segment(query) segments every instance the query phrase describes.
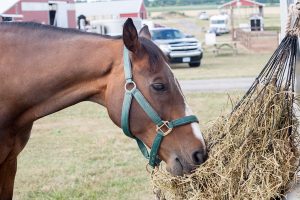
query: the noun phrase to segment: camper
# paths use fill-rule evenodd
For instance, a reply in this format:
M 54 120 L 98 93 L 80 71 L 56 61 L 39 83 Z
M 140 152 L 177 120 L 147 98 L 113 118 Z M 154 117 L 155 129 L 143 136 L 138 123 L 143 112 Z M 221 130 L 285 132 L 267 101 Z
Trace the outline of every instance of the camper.
M 217 36 L 218 35 L 226 33 L 229 33 L 230 28 L 229 27 L 229 16 L 227 14 L 223 14 L 221 15 L 215 15 L 210 18 L 210 32 L 215 32 Z
M 109 19 L 95 20 L 91 20 L 90 22 L 90 26 L 87 31 L 101 34 L 105 35 L 116 36 L 122 35 L 123 25 L 126 19 L 125 18 L 122 18 L 118 19 Z M 138 31 L 139 30 L 142 28 L 142 20 L 139 18 L 133 18 L 133 22 Z

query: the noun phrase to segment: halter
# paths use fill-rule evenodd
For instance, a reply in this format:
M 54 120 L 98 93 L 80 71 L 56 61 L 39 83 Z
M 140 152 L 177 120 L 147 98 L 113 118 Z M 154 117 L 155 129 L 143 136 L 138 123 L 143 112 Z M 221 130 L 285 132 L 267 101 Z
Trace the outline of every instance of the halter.
M 145 158 L 149 160 L 149 165 L 152 167 L 158 166 L 161 161 L 157 154 L 161 143 L 163 138 L 172 132 L 173 128 L 195 122 L 199 122 L 198 121 L 197 117 L 193 115 L 187 116 L 177 119 L 170 121 L 166 121 L 162 120 L 149 103 L 145 98 L 137 87 L 135 82 L 133 81 L 131 65 L 128 49 L 124 46 L 124 66 L 125 78 L 126 82 L 124 88 L 125 86 L 125 94 L 123 102 L 121 118 L 121 126 L 125 135 L 132 138 L 136 140 L 138 146 Z M 132 101 L 134 97 L 138 103 L 151 120 L 156 124 L 156 130 L 157 134 L 153 142 L 150 153 L 149 153 L 145 144 L 139 139 L 132 134 L 129 127 L 129 114 Z

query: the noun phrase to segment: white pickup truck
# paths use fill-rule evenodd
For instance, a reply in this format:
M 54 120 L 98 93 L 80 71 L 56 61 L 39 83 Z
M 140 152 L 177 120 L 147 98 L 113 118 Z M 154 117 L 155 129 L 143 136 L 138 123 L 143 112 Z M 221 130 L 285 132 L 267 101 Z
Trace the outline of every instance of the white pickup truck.
M 199 67 L 201 64 L 201 60 L 203 56 L 203 51 L 199 42 L 196 38 L 186 35 L 177 29 L 172 28 L 168 28 L 162 27 L 164 28 L 157 28 L 151 29 L 152 40 L 156 43 L 168 58 L 171 63 L 188 63 L 190 67 Z

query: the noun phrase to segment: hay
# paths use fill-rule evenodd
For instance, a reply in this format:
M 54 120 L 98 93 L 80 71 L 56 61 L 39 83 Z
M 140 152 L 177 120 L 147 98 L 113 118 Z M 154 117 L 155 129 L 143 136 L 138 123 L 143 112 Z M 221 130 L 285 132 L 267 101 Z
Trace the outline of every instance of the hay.
M 151 175 L 157 195 L 162 199 L 189 199 L 230 200 L 235 199 L 240 200 L 244 199 L 267 200 L 275 198 L 283 199 L 284 195 L 295 183 L 299 164 L 299 140 L 297 130 L 297 120 L 295 116 L 294 103 L 294 89 L 295 63 L 297 44 L 297 37 L 289 35 L 285 38 L 268 63 L 246 94 L 229 115 L 219 117 L 206 132 L 206 140 L 208 144 L 209 155 L 209 159 L 192 174 L 182 177 L 173 177 L 162 168 Z

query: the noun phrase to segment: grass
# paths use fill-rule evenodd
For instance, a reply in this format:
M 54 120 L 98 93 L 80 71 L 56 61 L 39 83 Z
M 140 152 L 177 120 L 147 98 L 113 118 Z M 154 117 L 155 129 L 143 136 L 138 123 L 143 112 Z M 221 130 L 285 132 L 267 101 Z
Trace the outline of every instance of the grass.
M 42 199 L 88 199 L 117 200 L 128 199 L 135 200 L 152 199 L 152 187 L 150 183 L 150 178 L 145 169 L 146 161 L 142 156 L 137 147 L 135 142 L 124 135 L 119 128 L 112 124 L 104 108 L 92 103 L 81 103 L 39 120 L 34 126 L 31 138 L 28 144 L 19 157 L 18 164 L 18 171 L 16 177 L 14 199 L 21 200 Z M 213 94 L 201 93 L 187 94 L 187 99 L 194 112 L 199 116 L 201 127 L 205 126 L 211 120 L 218 116 L 224 106 L 227 111 L 230 107 L 226 94 L 218 93 Z M 236 97 L 239 93 L 235 92 L 231 94 Z
M 189 68 L 187 64 L 185 65 L 173 65 L 175 75 L 178 79 L 182 80 L 201 79 L 228 78 L 245 77 L 252 77 L 257 76 L 269 59 L 271 55 L 270 53 L 252 54 L 241 53 L 233 56 L 229 54 L 228 55 L 216 56 L 210 52 L 204 52 L 204 58 L 202 59 L 202 63 L 200 67 L 196 68 Z

